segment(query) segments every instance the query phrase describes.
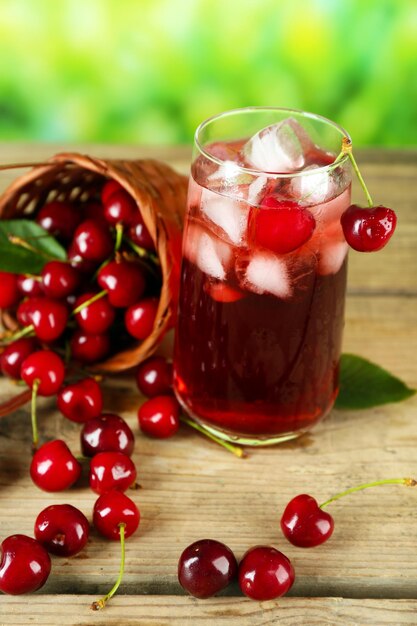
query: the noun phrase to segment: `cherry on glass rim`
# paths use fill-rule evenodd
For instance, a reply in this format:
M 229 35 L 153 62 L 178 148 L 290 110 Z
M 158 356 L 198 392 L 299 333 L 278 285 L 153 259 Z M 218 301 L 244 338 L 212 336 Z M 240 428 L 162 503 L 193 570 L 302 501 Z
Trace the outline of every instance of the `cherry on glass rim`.
M 397 217 L 393 210 L 381 205 L 373 207 L 364 208 L 357 205 L 352 205 L 341 215 L 341 223 L 346 240 L 350 247 L 357 251 L 364 252 L 372 252 L 381 250 L 388 242 L 394 233 L 397 222 Z

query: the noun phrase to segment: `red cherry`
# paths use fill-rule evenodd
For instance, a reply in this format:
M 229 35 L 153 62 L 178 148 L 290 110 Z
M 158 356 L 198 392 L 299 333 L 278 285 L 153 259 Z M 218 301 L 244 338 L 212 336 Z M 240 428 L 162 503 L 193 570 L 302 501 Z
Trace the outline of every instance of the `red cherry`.
M 16 595 L 33 592 L 41 588 L 45 583 L 49 575 L 51 568 L 51 561 L 48 553 L 45 549 L 39 542 L 32 538 L 21 534 L 15 534 L 4 539 L 1 545 L 0 578 L 0 591 L 7 594 Z
M 127 225 L 131 224 L 135 219 L 136 215 L 138 212 L 138 208 L 136 203 L 132 196 L 123 189 L 114 192 L 103 201 L 104 207 L 104 216 L 109 223 L 113 225 L 120 223 Z
M 79 478 L 81 474 L 81 465 L 73 455 L 64 441 L 60 440 L 53 440 L 44 444 L 34 453 L 30 468 L 30 474 L 33 482 L 41 489 L 45 491 L 52 492 L 62 491 L 72 486 Z
M 121 184 L 116 181 L 112 179 L 108 180 L 107 180 L 102 189 L 101 194 L 101 199 L 104 204 L 113 193 L 121 191 L 125 191 Z
M 76 228 L 80 221 L 81 217 L 80 213 L 70 204 L 58 201 L 53 201 L 43 206 L 36 217 L 36 222 L 49 233 L 65 240 L 70 240 L 72 237 Z
M 100 495 L 109 491 L 114 490 L 123 492 L 135 484 L 137 474 L 135 466 L 130 457 L 123 453 L 110 451 L 111 452 L 101 452 L 97 454 L 91 459 L 89 479 L 91 489 L 96 493 Z
M 42 287 L 44 292 L 47 297 L 59 299 L 64 298 L 76 291 L 80 283 L 80 276 L 76 269 L 67 263 L 56 261 L 49 261 L 44 267 L 42 271 Z
M 16 312 L 16 316 L 18 323 L 22 326 L 27 326 L 32 322 L 30 317 L 32 309 L 32 302 L 36 298 L 30 298 L 25 300 L 21 301 L 18 307 Z
M 13 307 L 19 302 L 21 298 L 21 294 L 18 287 L 18 275 L 8 272 L 0 271 L 0 308 L 5 309 Z
M 108 297 L 111 304 L 116 307 L 127 307 L 137 302 L 142 296 L 146 285 L 142 270 L 139 266 L 124 260 L 119 261 L 111 261 L 100 270 L 98 276 L 97 280 L 102 289 L 106 289 L 108 293 Z
M 64 331 L 66 327 L 68 319 L 68 310 L 65 304 L 59 301 L 48 298 L 32 298 L 28 307 L 28 315 L 30 323 L 33 325 L 36 336 L 42 341 L 46 342 L 50 342 L 54 341 L 60 337 Z
M 101 414 L 103 403 L 103 399 L 101 389 L 98 383 L 92 378 L 86 378 L 64 387 L 58 392 L 57 401 L 58 408 L 65 417 L 74 422 L 83 423 L 97 417 Z
M 346 240 L 350 247 L 361 252 L 368 252 L 377 251 L 383 248 L 388 242 L 392 236 L 396 228 L 397 218 L 394 211 L 381 205 L 370 208 L 364 208 L 357 205 L 352 205 L 341 215 L 341 223 Z
M 76 321 L 82 330 L 90 334 L 101 334 L 107 331 L 113 323 L 115 318 L 116 313 L 114 309 L 110 304 L 107 295 L 82 308 L 75 316 Z M 93 292 L 88 292 L 78 297 L 75 303 L 75 308 L 77 308 L 84 303 L 91 299 L 96 294 Z
M 113 241 L 109 230 L 101 221 L 88 219 L 82 222 L 76 229 L 73 240 L 75 249 L 83 259 L 96 262 L 102 262 L 111 255 L 113 248 Z
M 35 339 L 31 338 L 22 338 L 13 342 L 6 346 L 3 352 L 0 356 L 0 367 L 4 375 L 14 379 L 20 379 L 21 367 L 24 360 L 31 354 L 37 350 L 37 344 Z
M 131 240 L 137 245 L 149 251 L 155 251 L 155 245 L 149 232 L 145 224 L 141 215 L 137 212 L 136 218 L 131 224 L 129 228 L 128 235 Z
M 333 532 L 334 528 L 334 521 L 331 515 L 320 508 L 316 500 L 312 497 L 304 493 L 293 498 L 287 505 L 281 519 L 281 528 L 284 535 L 293 545 L 300 547 L 313 547 L 319 545 L 329 539 Z
M 246 296 L 242 291 L 232 287 L 223 283 L 216 283 L 206 282 L 204 285 L 204 291 L 214 300 L 218 302 L 228 303 L 232 303 L 241 299 Z
M 72 266 L 79 272 L 84 275 L 91 276 L 95 271 L 97 266 L 96 262 L 85 259 L 81 256 L 76 246 L 73 242 L 68 249 L 68 260 Z
M 38 380 L 39 384 L 37 391 L 38 395 L 45 396 L 50 396 L 55 394 L 61 386 L 64 380 L 65 374 L 65 367 L 61 358 L 54 352 L 47 350 L 40 350 L 29 355 L 23 362 L 21 368 L 21 377 L 31 389 Z
M 108 335 L 104 334 L 88 334 L 81 331 L 75 331 L 70 341 L 71 357 L 83 363 L 94 363 L 103 359 L 108 353 L 110 349 L 110 340 Z
M 157 438 L 167 438 L 172 436 L 178 431 L 179 425 L 179 415 L 180 411 L 178 401 L 172 396 L 156 396 L 144 402 L 139 409 L 138 414 L 139 425 L 141 429 L 146 435 Z
M 236 576 L 238 569 L 236 559 L 232 551 L 224 544 L 215 540 L 207 539 L 197 541 L 186 548 L 181 555 L 178 564 L 178 579 L 182 587 L 192 595 L 198 598 L 209 598 L 227 587 Z
M 120 524 L 125 524 L 125 538 L 129 537 L 137 530 L 140 520 L 140 513 L 136 505 L 126 494 L 118 491 L 110 491 L 103 494 L 96 500 L 93 511 L 93 523 L 98 532 L 105 537 L 112 540 L 120 540 Z
M 81 444 L 82 452 L 84 456 L 92 457 L 98 453 L 111 451 L 120 452 L 131 457 L 134 447 L 134 435 L 128 424 L 120 416 L 112 414 L 104 414 L 99 417 L 93 419 L 86 422 L 81 432 Z
M 249 230 L 251 240 L 255 246 L 265 248 L 277 254 L 284 254 L 295 250 L 308 241 L 311 237 L 315 228 L 315 220 L 311 212 L 292 201 L 280 201 L 271 195 L 263 200 L 260 208 L 252 208 L 249 217 Z
M 80 510 L 69 504 L 49 505 L 40 512 L 35 521 L 34 532 L 36 539 L 52 554 L 65 557 L 72 556 L 80 552 L 86 545 L 89 535 L 89 524 L 87 518 Z
M 247 551 L 243 557 L 239 565 L 239 585 L 243 593 L 250 598 L 256 600 L 271 600 L 279 597 L 287 593 L 293 584 L 295 576 L 294 570 L 290 561 L 285 555 L 274 548 L 269 546 L 255 546 Z
M 105 222 L 104 213 L 104 209 L 103 205 L 99 202 L 90 202 L 82 207 L 83 220 L 92 219 L 92 220 Z
M 39 296 L 43 295 L 43 289 L 42 291 L 41 281 L 35 277 L 28 275 L 18 275 L 17 281 L 18 283 L 18 288 L 21 294 L 27 296 Z
M 154 356 L 149 358 L 139 365 L 136 372 L 136 382 L 139 390 L 145 395 L 149 397 L 153 397 L 170 393 L 172 389 L 173 379 L 173 372 L 172 363 L 168 362 L 165 358 L 158 356 Z
M 126 310 L 124 319 L 126 328 L 130 335 L 140 340 L 146 339 L 152 332 L 159 304 L 158 298 L 146 298 L 132 305 Z

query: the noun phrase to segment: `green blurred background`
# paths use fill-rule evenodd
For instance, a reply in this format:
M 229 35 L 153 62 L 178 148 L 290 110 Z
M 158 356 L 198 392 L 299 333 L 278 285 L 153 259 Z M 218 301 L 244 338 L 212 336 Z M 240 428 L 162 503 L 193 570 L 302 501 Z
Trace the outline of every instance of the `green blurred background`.
M 417 1 L 411 0 L 0 0 L 0 140 L 32 140 L 62 142 L 100 142 L 144 144 L 190 143 L 197 124 L 208 116 L 230 108 L 251 105 L 271 105 L 300 108 L 322 114 L 344 125 L 351 133 L 356 145 L 417 146 Z

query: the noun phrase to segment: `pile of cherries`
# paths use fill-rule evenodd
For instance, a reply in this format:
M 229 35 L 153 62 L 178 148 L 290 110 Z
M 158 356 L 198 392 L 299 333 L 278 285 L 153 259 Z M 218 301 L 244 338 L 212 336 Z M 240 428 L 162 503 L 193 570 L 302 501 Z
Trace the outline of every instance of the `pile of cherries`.
M 54 201 L 45 204 L 34 217 L 39 225 L 67 248 L 67 261 L 51 260 L 45 263 L 40 275 L 22 275 L 0 271 L 0 308 L 8 310 L 15 316 L 21 328 L 15 333 L 15 337 L 32 336 L 39 342 L 64 350 L 70 358 L 83 364 L 96 363 L 133 340 L 144 340 L 152 331 L 158 307 L 161 276 L 154 245 L 135 201 L 115 180 L 107 180 L 101 191 L 101 200 L 82 204 Z M 22 241 L 20 245 L 36 247 L 36 243 Z M 28 351 L 33 344 L 26 341 L 24 350 Z M 19 377 L 17 365 L 11 375 Z

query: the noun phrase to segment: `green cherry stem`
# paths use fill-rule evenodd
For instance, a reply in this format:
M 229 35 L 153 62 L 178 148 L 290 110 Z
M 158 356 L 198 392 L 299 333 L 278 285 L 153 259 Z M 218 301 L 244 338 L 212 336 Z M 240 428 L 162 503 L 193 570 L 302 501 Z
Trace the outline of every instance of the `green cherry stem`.
M 84 302 L 74 309 L 72 311 L 71 315 L 75 315 L 93 303 L 107 295 L 107 290 L 102 290 Z
M 220 445 L 239 458 L 243 458 L 246 456 L 244 450 L 240 447 L 232 444 L 223 440 L 206 430 L 198 424 L 185 416 L 181 416 L 180 420 L 192 428 L 201 433 L 213 441 Z
M 395 478 L 391 479 L 386 479 L 363 484 L 346 490 L 332 497 L 320 505 L 321 510 L 322 509 L 332 502 L 352 493 L 377 486 L 389 484 L 399 484 L 407 486 L 412 487 L 417 485 L 417 481 L 412 478 Z
M 115 583 L 109 592 L 105 596 L 98 600 L 93 602 L 91 606 L 91 610 L 100 610 L 104 608 L 106 604 L 113 596 L 117 591 L 121 583 L 123 576 L 125 564 L 125 523 L 119 524 L 120 532 L 120 539 L 121 557 L 119 573 L 118 577 Z
M 32 426 L 33 448 L 34 452 L 37 449 L 39 440 L 37 424 L 36 407 L 38 389 L 40 383 L 39 379 L 36 379 L 33 384 L 32 388 L 31 405 L 31 420 Z
M 123 224 L 119 223 L 117 223 L 115 227 L 116 235 L 115 245 L 114 250 L 116 252 L 120 249 L 123 239 Z
M 351 140 L 346 137 L 343 137 L 342 144 L 342 148 L 341 155 L 347 155 L 350 161 L 358 179 L 365 194 L 369 207 L 373 207 L 374 205 L 373 201 L 362 176 L 352 151 L 352 144 Z

